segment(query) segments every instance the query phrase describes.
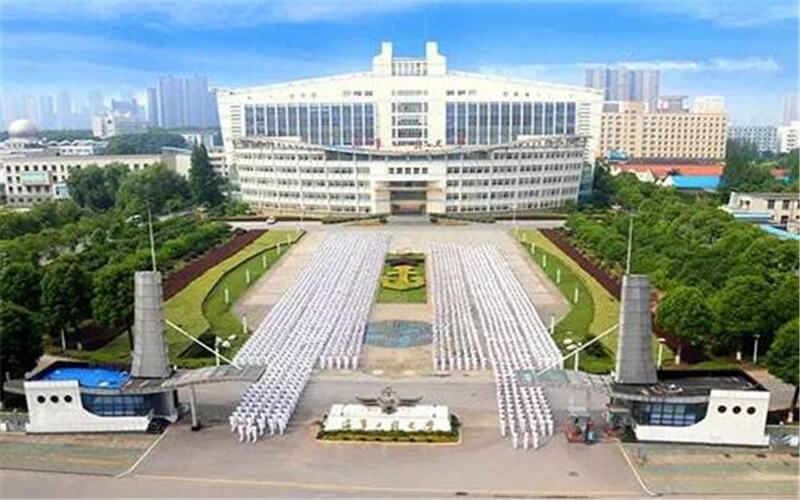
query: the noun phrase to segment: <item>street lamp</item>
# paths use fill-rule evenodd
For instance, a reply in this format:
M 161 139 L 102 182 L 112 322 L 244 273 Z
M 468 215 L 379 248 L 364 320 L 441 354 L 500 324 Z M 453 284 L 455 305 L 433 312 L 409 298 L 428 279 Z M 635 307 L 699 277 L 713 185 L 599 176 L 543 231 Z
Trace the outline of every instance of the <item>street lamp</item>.
M 225 340 L 218 336 L 215 336 L 215 340 L 214 345 L 215 349 L 215 365 L 220 367 L 220 347 L 227 349 L 231 347 L 231 341 L 236 340 L 236 335 L 230 335 Z
M 516 230 L 516 212 L 517 204 L 518 203 L 514 202 L 511 204 L 512 212 L 512 225 Z
M 758 359 L 758 343 L 760 336 L 761 335 L 757 334 L 755 335 L 754 336 L 754 343 L 753 356 L 752 360 L 753 364 L 756 364 Z
M 574 353 L 574 362 L 573 371 L 578 371 L 579 364 L 579 360 L 580 348 L 582 345 L 581 341 L 576 344 L 571 342 L 566 347 L 569 352 Z
M 640 210 L 642 206 L 646 200 L 642 200 L 637 207 L 635 211 L 630 213 L 628 233 L 627 251 L 626 268 L 626 274 L 630 274 L 632 252 L 633 230 L 633 219 Z
M 662 337 L 659 337 L 658 340 L 659 344 L 658 353 L 658 358 L 657 365 L 660 370 L 662 368 L 663 354 L 664 345 L 666 341 L 666 339 Z

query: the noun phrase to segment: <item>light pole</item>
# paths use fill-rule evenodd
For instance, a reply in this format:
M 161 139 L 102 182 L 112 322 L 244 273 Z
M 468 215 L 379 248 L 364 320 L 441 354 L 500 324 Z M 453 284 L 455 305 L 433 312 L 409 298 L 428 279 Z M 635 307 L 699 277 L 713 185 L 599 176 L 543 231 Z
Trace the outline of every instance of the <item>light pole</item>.
M 236 335 L 231 335 L 225 340 L 218 336 L 215 336 L 215 340 L 214 344 L 215 350 L 215 365 L 220 367 L 220 347 L 228 349 L 232 346 L 230 342 L 236 339 Z
M 753 364 L 757 364 L 758 356 L 758 342 L 760 337 L 761 336 L 757 334 L 755 335 L 754 336 L 754 343 L 753 356 L 752 360 Z
M 516 230 L 516 211 L 517 203 L 515 202 L 511 204 L 512 212 L 512 225 Z
M 637 207 L 635 211 L 630 213 L 628 232 L 627 252 L 626 267 L 626 274 L 630 274 L 631 263 L 632 249 L 633 227 L 633 219 L 640 210 L 642 206 L 646 200 L 642 200 Z
M 658 360 L 657 365 L 660 370 L 662 367 L 663 357 L 663 353 L 664 345 L 666 341 L 666 339 L 662 337 L 659 337 L 658 340 L 659 344 L 658 353 Z

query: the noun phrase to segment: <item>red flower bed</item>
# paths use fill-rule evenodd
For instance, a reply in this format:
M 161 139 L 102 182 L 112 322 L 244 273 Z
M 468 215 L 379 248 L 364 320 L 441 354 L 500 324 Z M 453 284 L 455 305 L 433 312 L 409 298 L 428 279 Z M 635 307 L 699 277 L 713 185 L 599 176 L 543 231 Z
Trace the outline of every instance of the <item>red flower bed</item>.
M 226 243 L 215 247 L 203 255 L 187 264 L 186 266 L 175 272 L 168 275 L 163 285 L 163 297 L 165 301 L 175 295 L 192 281 L 214 266 L 230 257 L 268 231 L 266 230 L 252 230 L 238 235 Z
M 591 276 L 613 296 L 619 301 L 621 297 L 621 283 L 596 265 L 578 250 L 558 231 L 551 229 L 540 229 L 541 233 L 557 247 L 566 254 Z M 653 332 L 656 337 L 664 338 L 668 346 L 676 352 L 680 344 L 682 362 L 695 363 L 705 359 L 702 350 L 680 339 L 676 336 L 658 328 L 653 317 Z

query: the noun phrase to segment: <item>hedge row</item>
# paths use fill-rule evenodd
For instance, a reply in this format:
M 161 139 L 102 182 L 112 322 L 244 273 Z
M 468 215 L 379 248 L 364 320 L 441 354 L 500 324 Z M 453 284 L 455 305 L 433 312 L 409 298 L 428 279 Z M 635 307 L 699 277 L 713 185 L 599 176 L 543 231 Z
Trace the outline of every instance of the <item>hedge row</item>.
M 618 300 L 621 300 L 621 283 L 595 264 L 572 245 L 569 241 L 561 232 L 551 229 L 538 229 L 542 234 L 561 250 L 565 253 L 590 275 L 613 296 Z M 665 339 L 669 348 L 677 352 L 680 345 L 682 361 L 690 363 L 696 363 L 705 360 L 702 349 L 680 340 L 677 336 L 657 328 L 655 318 L 653 318 L 652 325 L 654 335 Z
M 225 244 L 221 245 L 215 247 L 205 254 L 191 262 L 179 270 L 169 275 L 165 281 L 163 287 L 163 299 L 167 300 L 176 294 L 192 281 L 214 266 L 230 257 L 265 233 L 267 230 L 251 230 L 238 235 Z
M 322 224 L 336 224 L 354 222 L 362 222 L 366 221 L 375 220 L 381 223 L 387 223 L 387 215 L 373 215 L 371 216 L 326 216 L 321 219 Z

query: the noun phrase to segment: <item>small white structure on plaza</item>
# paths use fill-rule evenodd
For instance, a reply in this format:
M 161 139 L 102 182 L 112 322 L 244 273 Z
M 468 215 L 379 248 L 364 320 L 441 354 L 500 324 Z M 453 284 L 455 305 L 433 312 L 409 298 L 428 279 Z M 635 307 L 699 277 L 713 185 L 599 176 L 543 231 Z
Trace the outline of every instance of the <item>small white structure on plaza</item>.
M 395 390 L 388 386 L 380 394 L 378 398 L 358 398 L 361 404 L 333 404 L 323 426 L 324 431 L 359 431 L 372 432 L 391 431 L 414 432 L 452 432 L 449 408 L 443 405 L 417 405 L 421 398 L 409 399 L 397 398 Z

